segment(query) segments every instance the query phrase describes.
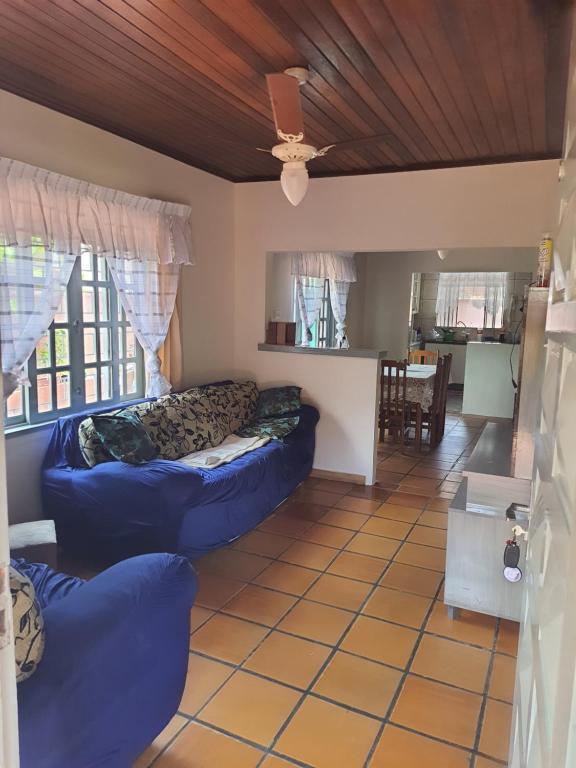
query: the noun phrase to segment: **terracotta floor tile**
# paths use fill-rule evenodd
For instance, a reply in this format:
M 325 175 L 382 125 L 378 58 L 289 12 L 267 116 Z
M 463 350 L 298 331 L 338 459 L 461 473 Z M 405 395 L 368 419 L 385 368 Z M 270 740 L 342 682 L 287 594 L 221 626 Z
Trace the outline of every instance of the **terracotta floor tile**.
M 297 494 L 297 498 L 303 501 L 307 501 L 327 507 L 333 507 L 343 495 L 342 493 L 332 493 L 324 491 L 311 489 L 305 489 L 298 493 Z
M 441 481 L 435 478 L 420 477 L 413 475 L 408 475 L 400 482 L 399 489 L 400 491 L 404 491 L 410 493 L 412 489 L 416 488 L 429 493 L 434 494 Z
M 214 615 L 214 611 L 203 607 L 199 605 L 194 605 L 191 611 L 191 627 L 190 629 L 191 633 L 197 629 L 203 624 L 210 618 Z
M 379 467 L 376 472 L 376 476 L 378 481 L 384 483 L 399 483 L 403 478 L 405 474 L 404 472 L 395 472 Z
M 443 512 L 447 512 L 450 506 L 449 500 L 440 498 L 432 498 L 426 506 L 426 510 L 436 511 Z
M 339 509 L 331 509 L 321 518 L 320 522 L 324 524 L 331 525 L 354 531 L 358 531 L 368 519 L 368 515 L 361 514 Z
M 155 768 L 179 768 L 190 764 L 190 759 L 193 754 L 194 768 L 214 768 L 214 766 L 234 766 L 234 768 L 254 768 L 262 758 L 262 751 L 197 723 L 190 723 L 181 732 L 168 749 L 154 765 Z
M 470 753 L 466 751 L 440 743 L 429 738 L 387 724 L 375 750 L 369 768 L 469 768 L 470 762 Z
M 411 667 L 411 672 L 478 693 L 483 693 L 490 660 L 490 651 L 482 650 L 443 638 L 428 635 L 424 635 L 421 641 Z
M 491 757 L 501 760 L 506 760 L 508 756 L 511 729 L 512 709 L 511 705 L 504 703 L 488 699 L 484 714 L 484 718 L 479 745 L 479 751 Z
M 445 512 L 424 511 L 418 520 L 419 525 L 442 529 L 447 529 L 448 521 L 448 516 Z
M 387 588 L 378 587 L 370 597 L 362 611 L 366 615 L 419 629 L 422 625 L 432 602 L 431 599 Z
M 462 473 L 460 472 L 449 472 L 445 479 L 449 481 L 457 481 L 459 484 L 462 480 Z
M 390 566 L 380 581 L 382 586 L 428 597 L 435 597 L 439 585 L 443 577 L 440 573 L 417 567 L 402 564 L 394 562 Z
M 372 587 L 370 584 L 330 574 L 323 574 L 314 584 L 306 594 L 307 599 L 316 601 L 337 607 L 353 611 L 358 611 Z
M 342 642 L 340 648 L 363 657 L 378 661 L 403 669 L 407 664 L 418 636 L 414 630 L 392 624 L 365 616 L 359 616 Z
M 281 514 L 273 514 L 265 520 L 258 526 L 258 530 L 288 536 L 297 537 L 306 531 L 313 525 L 313 521 L 299 518 L 295 518 Z
M 381 559 L 353 553 L 344 550 L 331 564 L 328 569 L 328 572 L 338 575 L 371 583 L 376 583 L 382 574 L 387 565 L 387 561 Z
M 321 524 L 315 524 L 310 529 L 300 536 L 300 540 L 307 541 L 314 543 L 339 549 L 343 547 L 350 541 L 355 532 L 333 526 Z
M 366 514 L 372 514 L 381 504 L 380 500 L 364 499 L 346 496 L 337 501 L 336 508 L 343 509 L 349 511 Z
M 242 589 L 246 587 L 246 583 L 235 579 L 226 579 L 217 577 L 207 573 L 203 573 L 198 575 L 198 591 L 196 597 L 196 605 L 215 610 L 220 608 Z
M 516 665 L 516 661 L 514 657 L 495 654 L 494 658 L 488 695 L 493 698 L 502 700 L 511 703 L 513 700 L 515 681 Z
M 337 494 L 348 494 L 355 486 L 353 483 L 349 482 L 319 478 L 311 478 L 314 489 Z
M 428 527 L 421 525 L 416 525 L 407 537 L 407 541 L 414 543 L 433 547 L 442 548 L 446 548 L 446 531 L 436 528 Z
M 289 504 L 280 509 L 277 514 L 287 517 L 307 520 L 315 522 L 325 514 L 327 507 L 325 506 L 306 501 L 295 499 Z
M 338 554 L 338 550 L 307 542 L 296 541 L 280 556 L 280 560 L 291 564 L 318 570 L 325 570 L 326 568 Z
M 179 710 L 188 715 L 195 715 L 218 689 L 233 673 L 234 669 L 217 661 L 191 653 L 189 657 L 186 683 Z
M 305 688 L 309 685 L 330 653 L 330 649 L 320 644 L 274 631 L 267 637 L 243 665 L 245 669 L 251 670 L 284 683 L 301 688 Z
M 420 732 L 469 748 L 473 747 L 482 698 L 478 695 L 462 691 L 442 684 L 408 675 L 391 716 L 391 721 Z
M 255 676 L 242 671 L 237 671 L 199 714 L 198 718 L 204 721 L 263 746 L 269 746 L 298 701 L 301 694 L 285 686 Z M 226 763 L 213 762 L 212 765 L 225 765 Z
M 358 485 L 353 487 L 353 489 L 347 495 L 357 498 L 376 499 L 382 502 L 386 500 L 389 495 L 389 491 L 385 490 L 374 485 L 372 486 L 362 486 Z
M 294 763 L 288 761 L 274 755 L 268 755 L 265 759 L 261 765 L 261 768 L 294 768 Z
M 415 509 L 395 504 L 390 504 L 386 502 L 374 513 L 378 517 L 409 523 L 415 523 L 421 514 L 420 509 Z
M 285 563 L 277 562 L 272 564 L 254 580 L 254 583 L 280 591 L 295 595 L 302 595 L 318 577 L 318 571 L 316 571 Z
M 233 548 L 247 552 L 261 555 L 272 558 L 276 557 L 288 548 L 294 542 L 291 538 L 257 530 L 255 530 L 241 537 L 238 541 L 234 543 Z
M 469 611 L 460 610 L 457 619 L 449 619 L 446 606 L 439 602 L 436 602 L 426 627 L 426 631 L 456 640 L 490 649 L 492 648 L 496 623 L 494 618 L 486 615 Z
M 501 763 L 497 763 L 493 761 L 483 757 L 477 756 L 474 766 L 477 768 L 505 768 Z
M 422 466 L 423 465 L 418 465 L 412 469 L 409 474 L 410 476 L 414 476 L 434 479 L 440 481 L 446 477 L 447 473 L 445 470 Z
M 407 473 L 418 464 L 418 459 L 404 456 L 396 454 L 388 458 L 382 462 L 382 468 L 391 471 L 397 471 Z
M 516 656 L 518 651 L 519 624 L 518 623 L 503 619 L 500 623 L 496 646 L 496 652 Z
M 333 645 L 338 641 L 353 619 L 353 614 L 345 610 L 308 601 L 302 599 L 288 614 L 278 626 L 278 629 L 313 640 Z
M 364 533 L 357 533 L 354 537 L 346 546 L 344 550 L 374 557 L 386 559 L 391 559 L 394 555 L 400 545 L 400 541 Z
M 254 584 L 250 584 L 222 608 L 223 612 L 245 619 L 270 626 L 274 626 L 288 611 L 294 604 L 298 598 L 284 593 L 275 591 Z
M 445 551 L 436 548 L 409 543 L 404 543 L 395 558 L 395 561 L 404 564 L 417 566 L 444 573 L 445 567 Z
M 458 490 L 460 485 L 460 481 L 453 481 L 445 480 L 439 488 L 443 491 L 448 491 L 455 494 Z
M 199 560 L 196 564 L 201 576 L 206 573 L 210 573 L 219 577 L 249 581 L 263 571 L 271 563 L 270 559 L 249 553 L 230 549 L 221 549 L 210 553 Z
M 403 540 L 407 535 L 411 527 L 410 523 L 387 519 L 383 517 L 371 517 L 364 525 L 361 530 L 362 533 L 367 533 L 386 537 L 392 539 Z
M 240 664 L 267 634 L 268 629 L 230 616 L 216 615 L 192 635 L 191 646 L 192 650 L 197 651 L 233 664 Z
M 325 669 L 313 688 L 313 692 L 353 708 L 381 717 L 385 716 L 402 677 L 402 672 L 368 660 L 357 657 L 347 653 L 337 652 Z
M 400 505 L 422 510 L 428 501 L 428 496 L 420 495 L 412 493 L 406 493 L 398 491 L 391 494 L 387 503 Z
M 378 721 L 308 695 L 278 741 L 276 747 L 277 751 L 317 768 L 362 768 L 379 727 Z
M 182 728 L 187 725 L 189 721 L 180 715 L 175 715 L 154 741 L 140 756 L 133 764 L 131 768 L 149 768 L 153 762 Z

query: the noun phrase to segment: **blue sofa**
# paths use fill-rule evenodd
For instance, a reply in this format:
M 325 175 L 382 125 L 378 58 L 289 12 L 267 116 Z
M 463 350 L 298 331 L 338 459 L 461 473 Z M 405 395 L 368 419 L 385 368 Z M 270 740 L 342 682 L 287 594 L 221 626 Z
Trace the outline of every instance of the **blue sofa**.
M 315 408 L 305 405 L 296 413 L 300 416 L 297 428 L 281 441 L 274 440 L 226 465 L 210 470 L 190 468 L 176 461 L 158 459 L 136 467 L 118 461 L 102 463 L 88 469 L 78 445 L 78 426 L 89 412 L 61 418 L 55 425 L 43 467 L 43 501 L 45 517 L 55 520 L 59 543 L 77 555 L 115 560 L 150 551 L 176 552 L 192 560 L 231 541 L 254 527 L 269 514 L 309 475 L 314 457 L 315 428 L 320 416 Z M 98 412 L 110 411 L 109 407 Z
M 55 572 L 45 565 L 13 560 L 13 565 L 32 580 L 45 619 L 46 641 L 44 655 L 35 673 L 18 686 L 21 768 L 127 768 L 161 731 L 177 711 L 186 679 L 189 650 L 190 612 L 196 591 L 196 579 L 192 568 L 185 558 L 167 554 L 154 554 L 133 558 L 117 564 L 87 582 Z

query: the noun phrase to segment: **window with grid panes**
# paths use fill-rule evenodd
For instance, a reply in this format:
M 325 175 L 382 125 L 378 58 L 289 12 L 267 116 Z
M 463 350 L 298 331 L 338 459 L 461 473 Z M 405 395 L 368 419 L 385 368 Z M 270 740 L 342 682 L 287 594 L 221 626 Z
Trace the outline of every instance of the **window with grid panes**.
M 143 353 L 121 305 L 104 257 L 85 251 L 76 262 L 65 294 L 51 326 L 39 342 L 27 365 L 29 387 L 20 386 L 6 401 L 6 425 L 11 426 L 47 421 L 72 412 L 107 403 L 112 404 L 141 397 L 144 393 Z
M 336 325 L 331 306 L 330 295 L 329 279 L 308 277 L 304 279 L 315 284 L 322 284 L 323 291 L 319 314 L 318 318 L 311 328 L 312 337 L 309 346 L 316 348 L 325 348 L 335 346 L 335 341 Z M 296 292 L 294 288 L 294 314 L 297 324 L 297 338 L 303 339 L 303 333 L 297 301 Z

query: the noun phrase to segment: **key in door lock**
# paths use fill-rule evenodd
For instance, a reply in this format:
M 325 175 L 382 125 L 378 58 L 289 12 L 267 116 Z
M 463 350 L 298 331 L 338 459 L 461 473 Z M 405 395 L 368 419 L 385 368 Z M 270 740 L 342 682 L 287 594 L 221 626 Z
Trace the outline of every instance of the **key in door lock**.
M 512 527 L 513 538 L 507 540 L 504 553 L 504 576 L 506 580 L 512 583 L 516 583 L 520 581 L 523 575 L 521 569 L 517 567 L 520 559 L 520 548 L 517 541 L 518 536 L 524 536 L 525 540 L 527 539 L 527 533 L 519 524 Z

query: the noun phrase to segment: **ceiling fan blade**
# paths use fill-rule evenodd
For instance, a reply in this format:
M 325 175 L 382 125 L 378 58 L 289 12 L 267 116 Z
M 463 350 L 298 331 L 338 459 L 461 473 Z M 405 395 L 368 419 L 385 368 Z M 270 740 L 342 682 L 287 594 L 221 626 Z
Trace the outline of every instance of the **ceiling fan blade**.
M 294 77 L 279 73 L 265 75 L 272 108 L 276 131 L 288 135 L 304 134 L 304 126 L 298 80 Z
M 343 151 L 361 149 L 366 146 L 373 144 L 381 143 L 385 142 L 394 136 L 390 133 L 386 133 L 368 137 L 364 137 L 356 139 L 347 140 L 335 143 L 322 148 L 318 151 L 318 156 L 321 156 L 325 154 L 330 150 Z

